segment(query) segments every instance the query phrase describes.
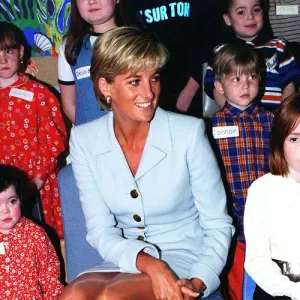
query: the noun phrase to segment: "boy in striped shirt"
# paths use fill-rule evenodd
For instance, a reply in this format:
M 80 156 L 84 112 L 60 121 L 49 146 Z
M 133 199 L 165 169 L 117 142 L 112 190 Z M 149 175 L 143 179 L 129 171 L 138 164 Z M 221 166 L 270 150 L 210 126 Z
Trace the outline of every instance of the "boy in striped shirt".
M 258 97 L 264 106 L 275 109 L 282 100 L 296 91 L 295 84 L 297 87 L 300 83 L 300 71 L 293 56 L 286 48 L 286 41 L 281 39 L 271 39 L 270 35 L 264 27 L 264 15 L 265 11 L 263 7 L 263 0 L 224 0 L 224 11 L 223 18 L 226 25 L 231 28 L 233 37 L 231 41 L 240 45 L 246 43 L 250 45 L 255 51 L 259 57 L 260 61 L 260 73 L 261 77 Z M 217 105 L 221 108 L 225 102 L 225 98 L 214 89 L 214 73 L 211 66 L 211 62 L 209 62 L 206 72 L 205 79 L 205 91 L 208 96 L 216 100 Z M 220 47 L 215 47 L 215 54 L 219 51 Z

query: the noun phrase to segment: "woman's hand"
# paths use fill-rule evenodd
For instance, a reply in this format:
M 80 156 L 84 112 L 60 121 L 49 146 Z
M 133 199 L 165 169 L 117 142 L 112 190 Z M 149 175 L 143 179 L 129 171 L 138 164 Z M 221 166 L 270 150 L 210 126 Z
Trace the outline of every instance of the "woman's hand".
M 196 298 L 204 291 L 206 287 L 202 280 L 201 280 L 197 278 L 193 278 L 192 280 L 186 279 L 181 279 L 177 281 L 177 285 L 181 288 L 181 291 L 184 297 L 184 300 L 191 300 Z
M 137 268 L 142 272 L 147 274 L 151 279 L 152 289 L 155 299 L 164 300 L 183 300 L 184 297 L 178 284 L 177 283 L 178 278 L 175 275 L 164 262 L 153 257 L 143 252 L 140 252 L 137 258 Z

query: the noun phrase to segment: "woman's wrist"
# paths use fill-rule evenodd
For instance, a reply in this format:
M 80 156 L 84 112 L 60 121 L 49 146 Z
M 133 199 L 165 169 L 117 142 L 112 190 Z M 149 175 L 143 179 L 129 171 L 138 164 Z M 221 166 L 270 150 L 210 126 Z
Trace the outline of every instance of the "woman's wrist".
M 137 269 L 143 273 L 145 273 L 149 275 L 150 276 L 158 271 L 164 263 L 158 259 L 142 251 L 139 253 L 137 257 L 136 264 Z

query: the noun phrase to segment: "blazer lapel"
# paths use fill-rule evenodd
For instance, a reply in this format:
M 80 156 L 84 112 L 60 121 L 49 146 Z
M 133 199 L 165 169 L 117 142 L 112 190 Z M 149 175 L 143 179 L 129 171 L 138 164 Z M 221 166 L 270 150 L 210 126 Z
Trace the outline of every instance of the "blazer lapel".
M 169 121 L 167 113 L 163 109 L 157 108 L 154 118 L 151 122 L 150 127 L 149 133 L 147 138 L 145 146 L 139 166 L 137 172 L 135 176 L 135 180 L 138 180 L 140 178 L 154 167 L 166 157 L 168 152 L 172 152 L 172 146 L 171 135 L 169 127 Z
M 94 148 L 92 153 L 95 155 L 97 166 L 97 168 L 103 167 L 115 174 L 120 178 L 122 178 L 124 183 L 125 189 L 129 184 L 132 185 L 134 181 L 134 179 L 121 148 L 115 136 L 113 128 L 113 113 L 109 113 L 106 121 L 100 129 L 98 135 L 96 139 Z
M 172 146 L 171 135 L 169 127 L 168 113 L 158 107 L 151 123 L 149 132 L 139 166 L 135 176 L 133 177 L 122 150 L 115 136 L 113 128 L 113 114 L 109 113 L 106 118 L 106 121 L 101 124 L 95 143 L 93 150 L 93 154 L 96 156 L 97 166 L 98 167 L 103 165 L 114 173 L 121 177 L 123 177 L 125 186 L 129 184 L 133 185 L 133 181 L 137 180 L 149 171 L 167 156 L 167 153 L 172 151 Z

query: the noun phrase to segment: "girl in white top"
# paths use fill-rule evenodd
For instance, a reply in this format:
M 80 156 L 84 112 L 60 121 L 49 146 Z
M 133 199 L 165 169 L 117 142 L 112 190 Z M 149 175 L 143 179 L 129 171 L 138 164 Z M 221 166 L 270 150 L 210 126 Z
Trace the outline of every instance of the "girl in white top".
M 94 94 L 92 83 L 90 79 L 90 62 L 92 54 L 92 47 L 98 36 L 111 29 L 115 28 L 123 23 L 123 19 L 121 15 L 121 10 L 119 6 L 119 0 L 91 0 L 87 1 L 77 0 L 71 0 L 71 11 L 70 26 L 59 51 L 58 62 L 58 80 L 60 88 L 63 109 L 67 117 L 73 124 L 78 125 L 95 119 L 103 115 L 105 112 L 101 111 Z
M 260 299 L 264 300 L 273 299 L 287 299 L 300 300 L 300 240 L 298 231 L 300 227 L 300 94 L 293 94 L 281 103 L 276 113 L 270 139 L 270 146 L 269 163 L 271 172 L 256 180 L 249 188 L 245 211 L 244 223 L 246 242 L 246 256 L 245 267 L 247 271 L 257 284 L 253 297 L 254 300 Z

